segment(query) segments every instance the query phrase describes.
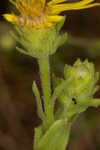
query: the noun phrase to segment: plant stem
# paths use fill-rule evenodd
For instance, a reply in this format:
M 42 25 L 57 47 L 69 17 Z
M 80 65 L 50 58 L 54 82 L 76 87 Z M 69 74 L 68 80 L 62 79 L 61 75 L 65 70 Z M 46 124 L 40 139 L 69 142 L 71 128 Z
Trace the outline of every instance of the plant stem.
M 51 125 L 53 121 L 53 113 L 51 107 L 51 98 L 50 100 L 51 96 L 51 89 L 50 78 L 50 74 L 49 61 L 49 57 L 45 57 L 38 59 L 38 60 L 40 72 L 41 82 L 42 86 L 41 84 L 42 88 L 43 94 L 44 108 L 48 123 L 48 125 Z

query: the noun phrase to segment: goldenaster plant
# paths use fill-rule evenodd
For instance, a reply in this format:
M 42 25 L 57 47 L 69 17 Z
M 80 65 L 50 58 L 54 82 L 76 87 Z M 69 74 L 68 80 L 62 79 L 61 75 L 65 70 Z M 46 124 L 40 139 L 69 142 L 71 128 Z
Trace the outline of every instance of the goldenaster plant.
M 100 75 L 96 72 L 93 64 L 88 62 L 88 60 L 82 62 L 79 60 L 76 61 L 73 66 L 65 65 L 64 72 L 64 78 L 59 78 L 54 75 L 52 77 L 52 90 L 51 87 L 51 80 L 50 73 L 49 56 L 55 53 L 58 47 L 62 45 L 66 41 L 68 37 L 67 33 L 60 33 L 60 30 L 63 25 L 65 20 L 65 16 L 60 15 L 61 12 L 71 10 L 76 10 L 85 9 L 96 6 L 100 6 L 100 3 L 97 3 L 93 0 L 81 0 L 77 2 L 71 2 L 67 0 L 52 0 L 47 2 L 46 0 L 8 0 L 18 9 L 18 14 L 13 13 L 9 14 L 5 14 L 4 16 L 8 21 L 12 23 L 17 31 L 17 33 L 12 32 L 12 34 L 17 41 L 24 47 L 22 48 L 16 48 L 22 53 L 28 55 L 37 59 L 39 65 L 41 80 L 42 93 L 41 94 L 35 82 L 32 84 L 32 89 L 36 98 L 38 115 L 42 121 L 41 125 L 35 129 L 34 142 L 34 150 L 65 150 L 67 146 L 69 138 L 71 126 L 80 113 L 84 112 L 89 106 L 96 107 L 100 105 L 100 99 L 93 98 L 93 94 L 94 95 L 98 89 L 97 83 Z M 56 110 L 55 109 L 56 102 L 59 104 Z

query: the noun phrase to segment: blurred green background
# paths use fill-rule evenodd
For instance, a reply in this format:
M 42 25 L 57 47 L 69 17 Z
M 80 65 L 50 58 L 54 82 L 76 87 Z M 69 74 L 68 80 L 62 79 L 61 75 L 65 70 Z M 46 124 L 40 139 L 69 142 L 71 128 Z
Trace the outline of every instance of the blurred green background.
M 31 88 L 33 80 L 36 80 L 38 85 L 41 89 L 40 85 L 40 81 L 38 67 L 36 60 L 24 55 L 17 52 L 16 47 L 18 44 L 11 36 L 9 32 L 13 30 L 13 26 L 4 20 L 2 14 L 9 12 L 12 7 L 8 2 L 8 0 L 2 0 L 0 3 L 0 150 L 33 150 L 33 142 L 34 128 L 39 125 L 41 121 L 39 119 L 36 112 L 36 105 L 34 96 Z M 63 70 L 65 64 L 73 64 L 76 59 L 79 58 L 82 60 L 87 59 L 95 63 L 96 71 L 100 72 L 100 7 L 96 7 L 88 9 L 79 11 L 70 11 L 62 13 L 66 14 L 67 18 L 62 31 L 67 31 L 68 35 L 68 40 L 63 47 L 59 48 L 59 49 L 55 55 L 51 56 L 51 68 L 52 72 L 55 72 L 57 76 L 62 76 Z M 68 150 L 100 150 L 100 107 L 96 109 L 94 108 L 90 108 L 77 119 L 72 128 L 71 136 L 68 148 Z M 96 97 L 100 97 L 100 89 L 95 96 Z M 73 0 L 74 2 L 79 0 Z M 99 0 L 95 1 L 100 2 Z M 100 85 L 100 81 L 98 84 Z

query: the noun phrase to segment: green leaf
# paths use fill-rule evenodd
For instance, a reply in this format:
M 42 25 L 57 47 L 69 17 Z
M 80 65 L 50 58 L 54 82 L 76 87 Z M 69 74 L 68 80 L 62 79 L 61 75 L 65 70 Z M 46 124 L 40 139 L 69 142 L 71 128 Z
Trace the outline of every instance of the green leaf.
M 39 128 L 35 128 L 34 143 L 34 150 L 37 150 L 38 144 L 40 140 L 43 135 L 43 133 L 42 126 L 37 127 Z
M 78 115 L 83 112 L 87 110 L 89 106 L 90 107 L 98 107 L 100 104 L 100 99 L 96 99 L 91 98 L 84 100 L 76 104 L 73 104 L 69 109 L 66 115 L 67 118 L 71 118 L 75 115 Z
M 65 127 L 60 137 L 58 142 L 60 143 L 56 145 L 56 150 L 65 150 L 67 146 L 69 140 L 70 130 L 70 125 L 68 128 L 66 125 L 66 129 Z
M 37 149 L 34 150 L 65 150 L 66 144 L 68 141 L 67 142 L 69 135 L 69 123 L 68 125 L 67 120 L 59 120 L 55 122 L 49 129 L 41 139 L 39 142 Z M 59 146 L 58 147 L 58 143 L 56 142 L 60 142 Z
M 95 98 L 94 98 L 87 100 L 86 103 L 88 106 L 97 107 L 100 105 L 100 99 L 96 98 L 98 99 Z
M 69 80 L 62 80 L 62 82 L 55 88 L 52 96 L 51 97 L 53 104 L 54 105 L 55 104 L 55 100 L 60 96 L 66 87 L 68 87 L 69 84 L 72 79 L 72 78 L 67 79 Z
M 37 87 L 36 83 L 34 81 L 32 88 L 35 95 L 37 104 L 38 113 L 39 117 L 43 120 L 41 121 L 46 121 L 46 118 L 44 112 L 43 113 L 42 101 L 40 97 L 40 94 Z

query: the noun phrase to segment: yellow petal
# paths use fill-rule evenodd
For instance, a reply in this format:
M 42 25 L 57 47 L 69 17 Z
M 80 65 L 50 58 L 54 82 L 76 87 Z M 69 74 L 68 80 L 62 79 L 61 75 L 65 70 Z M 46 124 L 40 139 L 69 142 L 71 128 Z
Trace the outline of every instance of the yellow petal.
M 46 3 L 46 0 L 40 0 L 42 4 L 42 8 L 44 8 Z
M 80 2 L 70 3 L 62 4 L 47 6 L 50 8 L 51 12 L 51 14 L 58 14 L 63 11 L 73 10 L 77 9 L 76 10 L 88 8 L 95 6 L 96 6 L 100 5 L 100 3 L 97 3 L 89 4 L 95 0 L 81 0 Z
M 85 9 L 97 6 L 100 6 L 100 4 L 98 3 L 94 3 L 96 4 L 92 4 L 86 5 L 82 7 L 78 8 L 77 7 L 73 10 L 80 10 L 78 9 L 82 10 L 80 9 Z
M 3 15 L 6 20 L 10 22 L 18 22 L 19 19 L 17 18 L 19 17 L 13 14 L 5 14 Z
M 51 1 L 47 3 L 49 4 L 56 4 L 61 3 L 66 1 L 67 2 L 69 0 L 51 0 Z
M 46 26 L 48 28 L 53 26 L 53 24 L 49 22 L 46 22 L 45 24 L 45 28 Z
M 33 27 L 37 29 L 44 28 L 48 28 L 53 26 L 53 24 L 48 22 L 46 22 L 41 24 L 37 24 Z
M 65 17 L 63 16 L 53 15 L 55 16 L 47 16 L 46 18 L 48 22 L 56 22 L 60 21 Z

